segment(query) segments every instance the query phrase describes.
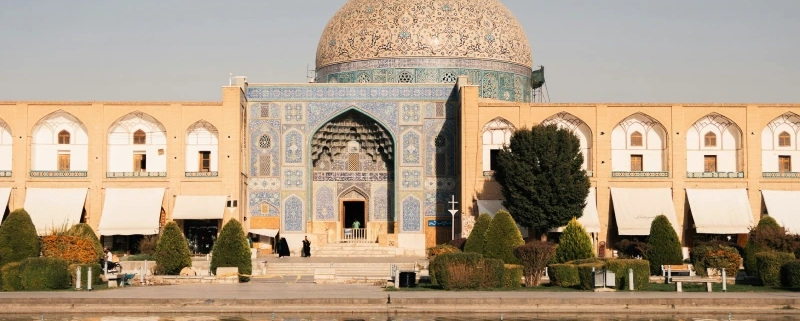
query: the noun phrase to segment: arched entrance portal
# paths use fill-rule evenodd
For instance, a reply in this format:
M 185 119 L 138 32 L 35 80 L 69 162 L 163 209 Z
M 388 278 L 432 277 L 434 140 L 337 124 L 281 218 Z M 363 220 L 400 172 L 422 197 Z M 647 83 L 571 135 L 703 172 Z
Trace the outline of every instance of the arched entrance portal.
M 394 221 L 392 198 L 394 191 L 394 141 L 389 131 L 377 121 L 357 110 L 352 109 L 334 118 L 322 126 L 311 138 L 312 193 L 313 210 L 312 221 L 314 232 L 323 232 L 329 235 L 329 242 L 377 242 L 378 235 L 392 233 L 389 227 Z

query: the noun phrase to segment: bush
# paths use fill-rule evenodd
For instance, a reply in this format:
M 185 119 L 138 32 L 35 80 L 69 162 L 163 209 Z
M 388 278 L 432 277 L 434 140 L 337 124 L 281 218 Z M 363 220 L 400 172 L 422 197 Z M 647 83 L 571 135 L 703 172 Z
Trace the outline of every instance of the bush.
M 659 215 L 654 220 L 651 225 L 650 233 L 648 239 L 649 248 L 647 252 L 646 258 L 650 263 L 650 271 L 651 275 L 659 275 L 661 270 L 661 265 L 683 264 L 683 259 L 680 241 L 672 225 L 664 215 Z
M 99 256 L 96 255 L 95 247 L 90 240 L 76 236 L 64 235 L 50 235 L 42 238 L 42 253 L 44 257 L 51 257 L 64 259 L 71 264 L 86 264 L 98 262 Z
M 432 260 L 435 256 L 447 253 L 461 252 L 458 248 L 448 244 L 441 244 L 436 246 L 428 248 L 427 251 L 427 255 L 429 260 Z
M 558 247 L 555 254 L 555 260 L 560 263 L 581 259 L 591 258 L 595 256 L 592 249 L 592 242 L 588 234 L 582 225 L 574 217 L 564 229 L 560 237 Z
M 93 245 L 95 253 L 95 260 L 103 256 L 103 247 L 94 231 L 91 226 L 85 223 L 80 223 L 72 226 L 66 233 L 66 235 L 73 236 L 88 240 Z
M 136 255 L 132 255 L 128 256 L 123 260 L 128 261 L 155 261 L 155 257 L 151 254 L 140 254 Z
M 764 286 L 781 286 L 781 267 L 785 264 L 795 259 L 794 254 L 792 253 L 770 252 L 763 252 L 756 254 L 757 268 L 757 272 L 761 281 Z
M 448 253 L 437 256 L 431 264 L 432 269 L 435 271 L 436 281 L 444 290 L 462 289 L 473 289 L 496 288 L 502 286 L 504 279 L 505 269 L 502 261 L 494 259 L 487 259 L 476 253 L 457 252 L 455 253 Z
M 17 209 L 10 213 L 4 222 L 0 226 L 0 267 L 11 262 L 19 262 L 25 259 L 39 256 L 41 251 L 41 244 L 35 227 L 28 213 L 23 209 Z
M 147 235 L 142 238 L 138 244 L 139 254 L 144 255 L 153 255 L 155 252 L 159 237 L 158 235 Z
M 788 262 L 781 267 L 781 285 L 785 287 L 800 287 L 800 260 L 794 260 L 789 262 Z
M 758 271 L 756 254 L 766 251 L 789 252 L 795 252 L 800 246 L 796 236 L 787 234 L 786 230 L 782 227 L 771 217 L 765 216 L 759 222 L 757 226 L 750 231 L 747 243 L 744 250 L 744 260 L 743 264 L 747 275 L 758 276 Z
M 466 243 L 467 239 L 462 237 L 463 238 L 460 238 L 454 239 L 448 242 L 448 244 L 459 249 L 460 251 L 464 251 L 464 247 Z
M 71 278 L 68 271 L 69 262 L 63 259 L 50 257 L 37 257 L 35 258 L 29 258 L 21 261 L 19 266 L 21 283 L 22 290 L 28 291 L 51 290 L 68 289 L 70 286 Z
M 742 259 L 737 250 L 732 247 L 717 243 L 713 243 L 710 245 L 701 245 L 694 248 L 691 253 L 691 259 L 696 275 L 704 277 L 708 276 L 707 269 L 714 269 L 721 272 L 724 267 L 728 275 L 735 277 L 738 272 Z
M 70 286 L 74 289 L 76 282 L 76 271 L 77 267 L 81 266 L 81 287 L 86 289 L 87 285 L 86 281 L 88 276 L 88 269 L 91 268 L 92 270 L 92 278 L 93 276 L 92 285 L 100 284 L 102 281 L 102 268 L 100 264 L 95 263 L 93 264 L 70 264 L 68 267 L 68 272 L 71 281 Z
M 646 242 L 642 242 L 637 240 L 631 240 L 623 239 L 615 245 L 618 250 L 618 254 L 619 258 L 628 259 L 638 259 L 647 257 L 647 253 L 649 246 Z
M 212 259 L 210 265 L 211 270 L 215 275 L 218 267 L 237 267 L 239 272 L 239 278 L 240 282 L 248 282 L 250 274 L 252 273 L 252 264 L 250 247 L 247 238 L 239 221 L 231 219 L 223 227 L 212 250 Z
M 157 262 L 155 270 L 156 274 L 167 275 L 178 275 L 183 268 L 192 267 L 191 256 L 187 242 L 184 237 L 179 228 L 175 222 L 169 222 L 164 228 L 159 238 L 154 255 Z
M 523 269 L 523 274 L 525 278 L 525 285 L 529 287 L 532 286 L 538 286 L 544 273 L 546 267 L 554 255 L 556 251 L 555 245 L 551 243 L 538 241 L 533 241 L 523 245 L 514 248 L 514 254 L 518 260 L 522 263 Z
M 646 290 L 649 284 L 650 268 L 650 264 L 647 260 L 637 259 L 614 259 L 607 261 L 605 268 L 615 273 L 615 284 L 617 289 L 621 290 L 625 290 L 629 289 L 629 269 L 633 269 L 634 275 L 634 290 Z
M 602 270 L 605 264 L 601 262 L 596 263 L 586 263 L 577 265 L 578 276 L 580 281 L 579 285 L 581 289 L 588 290 L 593 290 L 594 276 L 594 271 Z
M 483 253 L 483 249 L 485 242 L 485 235 L 493 218 L 489 214 L 483 213 L 479 215 L 479 216 L 464 246 L 464 252 L 471 252 L 481 254 Z
M 483 252 L 484 257 L 500 259 L 507 264 L 521 264 L 514 254 L 514 248 L 525 244 L 519 229 L 511 215 L 507 212 L 503 211 L 499 211 L 492 220 L 487 231 L 486 230 Z
M 22 290 L 22 284 L 20 272 L 20 262 L 12 262 L 5 265 L 0 268 L 0 275 L 2 275 L 2 291 L 18 291 Z
M 523 267 L 519 265 L 504 264 L 504 269 L 503 288 L 517 288 L 521 287 L 521 284 L 523 276 Z
M 548 275 L 549 275 L 551 284 L 567 288 L 571 288 L 577 286 L 580 282 L 577 266 L 573 264 L 551 264 L 548 268 Z M 649 276 L 649 270 L 648 273 Z

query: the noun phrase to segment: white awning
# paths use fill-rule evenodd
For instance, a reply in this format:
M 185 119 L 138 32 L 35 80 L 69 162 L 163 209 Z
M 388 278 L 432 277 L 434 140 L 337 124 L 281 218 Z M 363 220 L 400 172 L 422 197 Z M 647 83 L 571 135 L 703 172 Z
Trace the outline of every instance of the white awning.
M 107 188 L 105 191 L 105 197 L 103 209 L 98 230 L 101 235 L 147 235 L 158 234 L 161 209 L 165 188 Z
M 0 188 L 0 204 L 5 205 L 7 206 L 9 201 L 10 196 L 12 189 L 13 188 L 8 187 L 6 188 Z
M 249 233 L 275 238 L 279 231 L 278 229 L 277 229 L 250 229 Z
M 747 234 L 754 221 L 752 211 L 749 203 L 746 189 L 686 189 L 687 196 L 695 228 L 697 233 L 708 234 Z
M 75 224 L 79 223 L 86 199 L 88 188 L 27 188 L 23 207 L 30 215 L 39 235 L 44 235 L 50 232 L 55 228 L 67 227 L 68 228 Z
M 183 219 L 199 220 L 212 219 L 223 219 L 227 198 L 227 196 L 177 196 L 175 205 L 172 216 L 172 220 Z
M 763 199 L 767 209 L 768 215 L 776 220 L 779 224 L 785 228 L 791 233 L 800 233 L 800 215 L 797 215 L 798 209 L 800 209 L 800 191 L 788 191 L 766 190 L 762 190 Z
M 511 213 L 505 208 L 503 204 L 504 200 L 478 200 L 477 203 L 479 211 L 479 215 L 484 213 L 488 214 L 493 218 L 500 210 Z M 521 233 L 523 238 L 528 238 L 528 229 L 517 224 L 517 226 Z
M 600 233 L 600 222 L 597 207 L 596 192 L 596 188 L 591 187 L 587 196 L 586 200 L 586 204 L 584 208 L 582 216 L 578 218 L 578 222 L 585 228 L 588 233 Z M 564 226 L 553 230 L 555 232 L 563 232 Z
M 614 212 L 619 235 L 649 235 L 652 222 L 658 215 L 665 215 L 677 232 L 679 228 L 676 217 L 671 188 L 611 188 L 611 192 Z

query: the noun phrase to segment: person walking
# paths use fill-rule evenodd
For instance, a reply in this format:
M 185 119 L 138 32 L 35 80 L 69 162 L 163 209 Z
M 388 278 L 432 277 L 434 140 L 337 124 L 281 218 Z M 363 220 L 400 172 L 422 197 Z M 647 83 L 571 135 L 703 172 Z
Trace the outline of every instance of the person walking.
M 310 257 L 310 242 L 307 237 L 306 235 L 303 241 L 302 240 L 303 246 L 303 256 L 306 257 Z

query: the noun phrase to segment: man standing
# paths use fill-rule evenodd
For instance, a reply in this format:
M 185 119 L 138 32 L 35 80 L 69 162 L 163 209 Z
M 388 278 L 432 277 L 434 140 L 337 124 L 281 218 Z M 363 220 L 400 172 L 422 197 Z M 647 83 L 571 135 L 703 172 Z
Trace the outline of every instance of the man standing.
M 352 228 L 355 229 L 361 228 L 360 227 L 360 222 L 356 219 L 352 224 Z

